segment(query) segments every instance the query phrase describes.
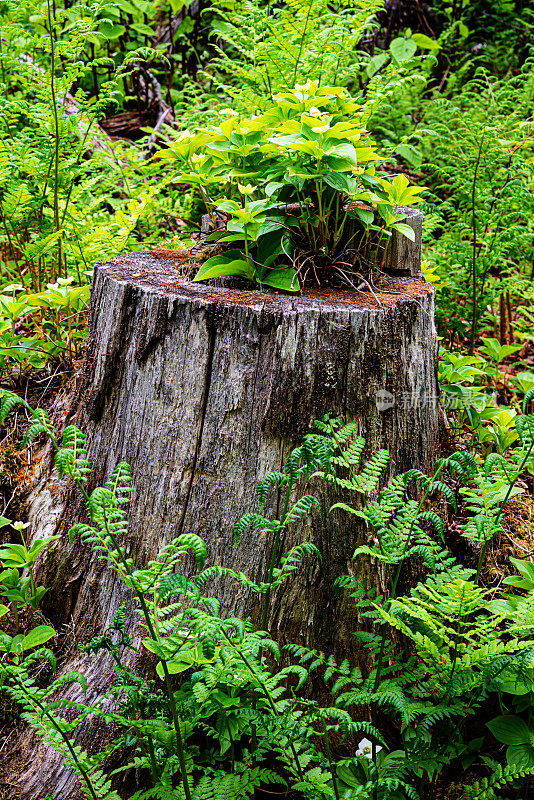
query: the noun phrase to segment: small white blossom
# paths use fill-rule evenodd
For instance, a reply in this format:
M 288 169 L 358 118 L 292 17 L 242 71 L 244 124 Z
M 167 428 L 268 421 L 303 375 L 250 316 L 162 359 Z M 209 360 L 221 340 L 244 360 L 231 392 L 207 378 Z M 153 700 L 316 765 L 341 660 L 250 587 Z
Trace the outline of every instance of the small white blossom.
M 368 758 L 372 758 L 372 752 L 373 744 L 369 739 L 364 738 L 359 742 L 358 749 L 355 753 L 356 756 L 364 756 Z M 379 752 L 383 747 L 376 745 L 375 748 L 375 752 Z

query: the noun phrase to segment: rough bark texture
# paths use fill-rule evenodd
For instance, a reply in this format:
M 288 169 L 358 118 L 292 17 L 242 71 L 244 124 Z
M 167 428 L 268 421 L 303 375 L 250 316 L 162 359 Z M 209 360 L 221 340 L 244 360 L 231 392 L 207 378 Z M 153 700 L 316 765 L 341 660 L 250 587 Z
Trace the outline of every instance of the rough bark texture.
M 96 268 L 92 294 L 91 338 L 79 392 L 71 417 L 89 435 L 93 485 L 100 485 L 120 460 L 132 465 L 135 490 L 131 507 L 129 552 L 137 563 L 145 563 L 160 547 L 181 532 L 194 532 L 206 539 L 209 562 L 241 569 L 257 580 L 264 576 L 271 543 L 256 533 L 247 533 L 235 549 L 231 529 L 242 513 L 254 507 L 255 485 L 270 470 L 280 468 L 291 450 L 310 429 L 311 422 L 330 409 L 357 423 L 370 451 L 386 446 L 391 452 L 391 474 L 416 466 L 426 470 L 433 464 L 438 440 L 437 403 L 424 401 L 436 394 L 437 345 L 433 317 L 433 289 L 421 279 L 398 279 L 374 295 L 344 291 L 310 291 L 294 297 L 253 290 L 241 291 L 186 282 L 178 278 L 173 259 L 137 252 Z M 304 643 L 353 656 L 357 612 L 350 598 L 333 595 L 334 578 L 355 569 L 350 557 L 363 534 L 348 515 L 326 512 L 335 498 L 329 485 L 305 487 L 321 499 L 323 515 L 314 514 L 288 531 L 284 550 L 306 538 L 316 543 L 322 555 L 322 562 L 309 561 L 284 592 L 276 594 L 270 626 L 278 640 Z M 109 569 L 78 543 L 71 548 L 66 537 L 67 527 L 81 518 L 82 506 L 71 486 L 57 480 L 44 465 L 31 499 L 30 517 L 34 536 L 60 531 L 65 538 L 42 566 L 41 580 L 51 587 L 47 612 L 57 627 L 66 622 L 76 634 L 76 642 L 84 642 L 111 622 L 119 604 L 129 597 Z M 37 752 L 27 744 L 28 760 L 19 786 L 22 800 L 51 794 L 58 800 L 77 797 L 74 780 L 42 744 Z M 67 645 L 63 671 L 80 668 L 89 678 L 93 698 L 109 686 L 110 664 L 104 659 L 90 661 Z M 227 583 L 218 587 L 226 614 L 257 613 L 258 602 L 243 589 Z M 376 393 L 389 390 L 398 402 L 386 411 L 377 411 Z M 101 734 L 86 727 L 79 743 L 92 745 Z M 279 498 L 270 497 L 270 509 L 275 509 Z M 405 398 L 420 397 L 412 407 Z

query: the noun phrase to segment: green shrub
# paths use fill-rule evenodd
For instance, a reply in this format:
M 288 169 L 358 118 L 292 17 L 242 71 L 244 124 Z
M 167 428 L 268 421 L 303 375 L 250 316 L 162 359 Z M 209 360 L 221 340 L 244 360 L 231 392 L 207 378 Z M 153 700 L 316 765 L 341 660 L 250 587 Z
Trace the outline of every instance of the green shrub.
M 410 186 L 404 175 L 386 178 L 377 173 L 376 165 L 381 159 L 357 114 L 359 107 L 342 87 L 322 87 L 315 81 L 275 96 L 261 115 L 247 118 L 229 111 L 225 120 L 217 127 L 205 128 L 194 134 L 186 132 L 159 154 L 163 159 L 177 160 L 183 170 L 173 179 L 199 187 L 211 218 L 219 211 L 228 215 L 227 234 L 215 235 L 220 243 L 232 243 L 231 249 L 207 259 L 194 279 L 203 280 L 225 275 L 235 275 L 277 288 L 296 292 L 310 271 L 328 278 L 328 271 L 352 278 L 362 271 L 371 277 L 378 271 L 392 228 L 413 239 L 413 229 L 402 222 L 406 216 L 398 207 L 419 201 L 419 189 Z

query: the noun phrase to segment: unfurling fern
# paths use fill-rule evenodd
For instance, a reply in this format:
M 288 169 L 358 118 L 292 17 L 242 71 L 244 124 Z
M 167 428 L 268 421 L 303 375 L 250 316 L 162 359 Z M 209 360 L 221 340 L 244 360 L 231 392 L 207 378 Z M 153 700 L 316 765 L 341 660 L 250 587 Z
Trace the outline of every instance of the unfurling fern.
M 87 438 L 76 426 L 69 426 L 64 429 L 61 448 L 57 451 L 55 461 L 59 477 L 65 475 L 85 483 L 90 470 L 87 458 Z

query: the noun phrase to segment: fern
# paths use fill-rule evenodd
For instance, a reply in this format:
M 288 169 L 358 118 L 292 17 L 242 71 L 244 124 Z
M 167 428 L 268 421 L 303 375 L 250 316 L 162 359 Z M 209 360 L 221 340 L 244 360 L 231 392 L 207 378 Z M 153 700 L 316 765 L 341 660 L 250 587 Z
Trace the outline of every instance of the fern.
M 59 477 L 67 476 L 78 480 L 85 484 L 90 468 L 87 459 L 87 438 L 79 429 L 74 426 L 68 426 L 63 430 L 62 444 L 61 448 L 57 451 L 55 462 Z
M 463 800 L 495 800 L 502 795 L 497 791 L 516 781 L 530 776 L 534 774 L 534 766 L 528 767 L 521 767 L 514 765 L 503 766 L 498 764 L 493 764 L 493 769 L 492 774 L 489 778 L 485 778 L 472 784 L 463 787 Z
M 376 608 L 381 617 L 413 641 L 427 673 L 424 692 L 446 705 L 442 706 L 435 702 L 431 708 L 420 707 L 418 713 L 424 713 L 417 726 L 422 730 L 432 727 L 444 719 L 452 716 L 449 706 L 454 704 L 455 699 L 469 698 L 471 710 L 482 701 L 489 688 L 493 675 L 506 664 L 524 663 L 523 652 L 530 654 L 534 645 L 534 640 L 514 637 L 514 628 L 503 629 L 500 625 L 504 616 L 497 614 L 488 614 L 487 593 L 471 582 L 459 579 L 440 582 L 433 586 L 431 582 L 420 584 L 406 597 L 392 601 L 390 609 Z
M 325 415 L 322 420 L 315 421 L 314 425 L 326 435 L 320 439 L 324 442 L 323 447 L 329 451 L 329 457 L 321 469 L 317 470 L 314 475 L 333 483 L 343 489 L 347 489 L 364 495 L 372 493 L 382 477 L 389 460 L 389 453 L 385 450 L 379 450 L 369 458 L 365 462 L 360 469 L 366 442 L 364 438 L 356 435 L 357 427 L 356 422 L 343 425 L 340 419 Z
M 28 670 L 40 658 L 44 658 L 53 665 L 55 660 L 52 654 L 45 650 L 39 650 L 19 663 L 10 665 L 0 664 L 1 685 L 14 701 L 22 707 L 21 718 L 33 727 L 43 740 L 63 756 L 65 763 L 71 767 L 78 777 L 84 796 L 90 800 L 120 800 L 119 796 L 112 790 L 109 779 L 100 768 L 101 760 L 98 756 L 90 756 L 70 739 L 69 733 L 76 727 L 90 714 L 98 711 L 96 706 L 88 707 L 71 701 L 47 702 L 60 685 L 75 681 L 85 686 L 85 679 L 76 672 L 62 676 L 44 688 L 39 688 Z M 54 713 L 59 708 L 82 712 L 69 722 Z

